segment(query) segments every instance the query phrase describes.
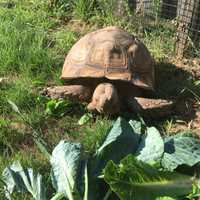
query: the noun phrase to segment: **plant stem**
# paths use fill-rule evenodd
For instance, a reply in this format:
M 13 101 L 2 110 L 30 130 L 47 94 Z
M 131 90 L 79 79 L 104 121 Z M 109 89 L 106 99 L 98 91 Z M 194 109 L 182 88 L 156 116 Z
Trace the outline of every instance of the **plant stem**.
M 65 198 L 65 194 L 63 193 L 57 193 L 55 196 L 50 199 L 51 200 L 59 200 L 63 198 L 64 196 Z
M 84 196 L 84 200 L 88 200 L 88 171 L 87 166 L 87 162 L 86 160 L 84 173 L 85 183 L 85 189 Z
M 106 194 L 104 198 L 102 199 L 104 200 L 108 200 L 109 196 L 112 194 L 112 190 L 110 189 L 109 189 Z

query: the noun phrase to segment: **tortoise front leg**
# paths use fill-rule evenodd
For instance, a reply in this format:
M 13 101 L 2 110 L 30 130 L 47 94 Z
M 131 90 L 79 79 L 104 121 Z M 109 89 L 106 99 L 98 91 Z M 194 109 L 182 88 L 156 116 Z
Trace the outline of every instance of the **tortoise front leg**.
M 81 85 L 69 85 L 65 86 L 57 86 L 49 87 L 43 90 L 42 93 L 44 95 L 51 98 L 52 99 L 68 99 L 74 101 L 85 102 L 89 102 L 91 98 L 92 94 L 92 88 Z
M 107 83 L 100 83 L 96 88 L 93 94 L 92 100 L 90 104 L 87 106 L 88 110 L 93 111 L 97 111 L 100 113 L 106 114 L 110 115 L 119 113 L 120 109 L 120 103 L 118 93 L 116 89 L 113 84 Z
M 128 104 L 128 108 L 132 111 L 140 114 L 143 116 L 148 117 L 157 118 L 169 116 L 171 114 L 172 114 L 175 103 L 173 101 L 161 99 L 153 99 L 137 97 L 133 97 L 135 98 L 128 99 L 127 104 Z

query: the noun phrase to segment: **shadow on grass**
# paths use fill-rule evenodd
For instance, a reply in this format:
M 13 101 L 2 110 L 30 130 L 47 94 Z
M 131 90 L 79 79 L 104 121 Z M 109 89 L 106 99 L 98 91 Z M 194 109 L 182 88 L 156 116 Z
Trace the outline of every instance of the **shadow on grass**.
M 194 84 L 195 80 L 195 79 L 189 71 L 186 71 L 177 66 L 170 63 L 165 63 L 161 62 L 156 64 L 156 94 L 163 97 L 168 98 L 187 97 L 191 97 L 191 95 L 185 93 L 184 91 L 188 89 L 196 90 L 197 89 Z
M 196 117 L 195 109 L 195 105 L 197 101 L 200 101 L 200 85 L 196 84 L 196 81 L 192 74 L 188 71 L 182 69 L 173 64 L 161 62 L 156 64 L 156 90 L 155 95 L 160 98 L 169 99 L 171 99 L 175 101 L 174 115 L 179 116 L 177 117 L 186 121 L 190 121 Z

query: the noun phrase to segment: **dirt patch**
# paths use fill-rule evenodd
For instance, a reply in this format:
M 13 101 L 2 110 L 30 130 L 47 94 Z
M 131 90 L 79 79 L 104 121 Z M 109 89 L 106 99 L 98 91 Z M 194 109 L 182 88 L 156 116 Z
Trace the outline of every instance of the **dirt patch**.
M 169 122 L 172 118 L 173 123 L 170 127 L 169 134 L 174 133 L 186 131 L 193 131 L 200 135 L 200 84 L 198 84 L 200 77 L 200 59 L 196 58 L 197 59 L 184 59 L 180 60 L 173 58 L 169 60 L 171 61 L 161 62 L 157 63 L 156 68 L 157 87 L 156 91 L 156 95 L 161 98 L 172 99 L 177 103 L 174 110 L 173 116 L 169 116 Z
M 190 59 L 185 58 L 181 59 L 171 58 L 172 65 L 173 64 L 177 66 L 177 67 L 190 72 L 195 78 L 200 79 L 200 58 L 196 58 Z

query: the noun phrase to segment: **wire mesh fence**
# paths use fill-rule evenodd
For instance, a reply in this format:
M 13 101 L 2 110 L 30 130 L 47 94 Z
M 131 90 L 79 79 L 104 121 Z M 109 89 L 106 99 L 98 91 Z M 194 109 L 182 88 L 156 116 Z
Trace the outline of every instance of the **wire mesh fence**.
M 134 10 L 135 14 L 139 14 L 145 16 L 149 20 L 157 22 L 161 20 L 169 21 L 173 24 L 176 29 L 175 34 L 174 48 L 177 56 L 182 58 L 184 55 L 191 56 L 200 56 L 200 0 L 129 0 L 130 7 Z

